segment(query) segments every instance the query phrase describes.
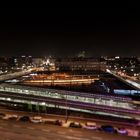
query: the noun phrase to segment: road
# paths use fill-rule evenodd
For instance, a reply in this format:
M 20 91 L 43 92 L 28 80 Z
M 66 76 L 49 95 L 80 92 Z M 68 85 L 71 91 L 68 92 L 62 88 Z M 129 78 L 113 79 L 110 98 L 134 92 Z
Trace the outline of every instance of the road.
M 0 82 L 12 79 L 25 75 L 30 74 L 32 71 L 32 69 L 27 69 L 29 70 L 24 70 L 19 72 L 15 72 L 6 74 L 0 76 Z
M 114 134 L 109 134 L 102 132 L 97 132 L 89 130 L 69 128 L 65 128 L 57 126 L 50 125 L 44 124 L 33 124 L 26 122 L 27 123 L 12 121 L 0 120 L 0 140 L 137 140 L 140 138 L 134 138 L 120 135 Z
M 138 83 L 137 83 L 131 79 L 132 80 L 128 79 L 125 79 L 129 77 L 125 77 L 121 75 L 117 74 L 117 72 L 115 71 L 111 71 L 107 69 L 107 72 L 114 76 L 118 79 L 130 86 L 136 90 L 140 90 L 140 84 Z
M 101 125 L 107 125 L 109 124 L 115 127 L 124 127 L 130 129 L 128 128 L 140 131 L 140 126 L 137 126 L 136 124 L 128 122 L 118 121 L 99 119 L 92 117 L 94 118 L 88 118 L 80 117 L 72 116 L 68 116 L 67 121 L 75 122 L 84 123 L 84 124 L 88 122 L 94 122 L 92 123 L 96 122 L 96 124 Z M 47 114 L 40 113 L 28 112 L 22 111 L 10 110 L 3 108 L 3 110 L 0 106 L 0 113 L 11 115 L 24 116 L 28 116 L 30 117 L 37 116 L 41 117 L 45 119 L 49 119 L 58 120 L 58 119 L 62 121 L 65 121 L 66 120 L 66 116 L 64 115 Z

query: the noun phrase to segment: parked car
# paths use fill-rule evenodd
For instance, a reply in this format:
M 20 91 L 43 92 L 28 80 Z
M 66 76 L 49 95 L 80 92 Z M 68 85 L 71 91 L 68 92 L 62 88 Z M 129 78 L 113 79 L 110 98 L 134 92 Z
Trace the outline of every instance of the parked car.
M 43 122 L 42 117 L 34 116 L 36 117 L 32 117 L 30 118 L 31 122 L 36 123 L 42 123 Z
M 27 116 L 22 116 L 24 117 L 20 117 L 19 120 L 19 121 L 26 122 L 30 122 L 30 118 Z
M 84 126 L 83 124 L 83 128 L 91 130 L 97 130 L 98 128 L 96 124 L 97 123 L 91 123 L 87 122 Z
M 60 120 L 56 120 L 55 123 L 55 125 L 62 126 L 62 121 Z
M 9 120 L 13 120 L 16 121 L 18 117 L 19 116 L 14 115 L 16 116 L 13 116 L 9 117 Z
M 114 129 L 114 127 L 110 125 L 103 125 L 102 127 L 101 125 L 101 130 L 105 132 L 112 133 L 117 133 L 116 129 Z
M 4 113 L 0 113 L 0 118 L 2 118 L 6 116 Z
M 80 123 L 76 122 L 71 122 L 69 127 L 80 128 L 82 128 L 82 125 Z
M 120 135 L 121 134 L 127 135 L 128 133 L 126 129 L 124 128 L 118 128 L 117 131 Z
M 13 119 L 15 120 L 19 117 L 16 115 L 11 115 L 7 114 L 2 118 L 6 120 L 10 119 L 14 120 Z

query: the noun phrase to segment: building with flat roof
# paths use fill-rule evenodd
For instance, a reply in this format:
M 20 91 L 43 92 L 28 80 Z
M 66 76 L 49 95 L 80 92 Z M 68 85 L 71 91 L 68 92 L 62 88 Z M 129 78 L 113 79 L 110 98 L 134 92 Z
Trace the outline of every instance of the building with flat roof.
M 86 71 L 99 70 L 103 70 L 103 72 L 106 68 L 106 63 L 105 61 L 101 61 L 97 59 L 91 58 L 70 58 L 64 59 L 65 58 L 61 59 L 57 59 L 55 60 L 55 64 L 56 68 L 58 68 L 60 70 L 73 70 L 71 71 L 78 70 Z

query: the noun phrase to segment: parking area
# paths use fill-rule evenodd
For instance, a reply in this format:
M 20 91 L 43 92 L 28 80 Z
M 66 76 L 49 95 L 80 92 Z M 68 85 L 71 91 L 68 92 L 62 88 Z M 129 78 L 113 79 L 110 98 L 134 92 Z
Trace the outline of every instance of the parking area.
M 46 118 L 43 117 L 38 115 L 34 116 L 21 116 L 8 114 L 0 113 L 0 119 L 9 121 L 13 121 L 27 123 L 41 124 L 52 125 L 56 125 L 61 127 L 72 128 L 83 129 L 91 131 L 103 132 L 108 133 L 120 135 L 130 136 L 135 137 L 140 137 L 139 131 L 134 129 L 128 128 L 124 126 L 125 127 L 119 127 L 113 126 L 109 124 L 103 125 L 99 125 L 98 123 L 94 122 L 89 122 L 91 121 L 86 122 L 82 122 L 72 121 L 68 120 L 68 121 L 62 119 Z

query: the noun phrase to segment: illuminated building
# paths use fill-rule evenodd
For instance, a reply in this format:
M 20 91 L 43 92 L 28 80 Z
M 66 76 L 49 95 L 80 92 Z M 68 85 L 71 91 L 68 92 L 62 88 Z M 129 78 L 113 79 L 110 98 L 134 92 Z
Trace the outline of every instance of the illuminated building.
M 104 62 L 102 62 L 97 59 L 89 58 L 70 58 L 66 59 L 57 59 L 55 62 L 56 68 L 59 68 L 59 70 L 77 70 L 86 71 L 99 70 L 103 70 L 103 72 L 106 68 L 106 62 L 102 61 Z

